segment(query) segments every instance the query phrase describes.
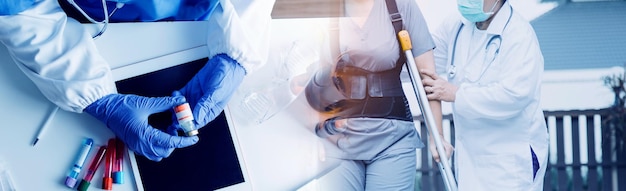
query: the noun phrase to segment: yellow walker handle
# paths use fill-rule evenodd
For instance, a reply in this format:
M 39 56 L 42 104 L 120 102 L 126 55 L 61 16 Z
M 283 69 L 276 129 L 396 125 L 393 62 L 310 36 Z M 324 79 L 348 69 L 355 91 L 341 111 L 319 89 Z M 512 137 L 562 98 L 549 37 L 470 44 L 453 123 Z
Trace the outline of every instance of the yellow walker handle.
M 412 49 L 412 45 L 408 31 L 404 30 L 403 30 L 398 33 L 399 44 L 400 43 L 403 52 L 404 51 L 410 50 Z

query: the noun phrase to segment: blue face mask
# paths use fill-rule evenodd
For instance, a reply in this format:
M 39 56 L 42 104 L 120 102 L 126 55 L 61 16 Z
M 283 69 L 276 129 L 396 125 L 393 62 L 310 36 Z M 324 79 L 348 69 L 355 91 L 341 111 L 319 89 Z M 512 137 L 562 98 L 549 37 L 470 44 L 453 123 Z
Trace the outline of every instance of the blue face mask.
M 494 14 L 493 11 L 499 0 L 496 1 L 492 7 L 489 12 L 485 13 L 483 9 L 484 0 L 457 0 L 458 6 L 458 8 L 462 16 L 466 18 L 468 20 L 472 22 L 482 22 L 487 20 L 490 16 Z

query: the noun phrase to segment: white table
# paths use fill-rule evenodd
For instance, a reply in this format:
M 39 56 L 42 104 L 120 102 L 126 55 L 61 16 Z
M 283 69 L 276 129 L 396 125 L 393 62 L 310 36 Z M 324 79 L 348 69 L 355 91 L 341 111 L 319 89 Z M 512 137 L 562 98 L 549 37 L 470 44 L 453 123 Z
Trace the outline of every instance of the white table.
M 36 145 L 32 146 L 33 141 L 39 129 L 53 108 L 53 104 L 46 99 L 35 86 L 17 67 L 9 57 L 6 49 L 3 45 L 0 49 L 0 91 L 2 95 L 0 99 L 0 107 L 7 108 L 0 111 L 0 120 L 4 121 L 0 130 L 0 158 L 9 170 L 17 190 L 71 190 L 64 185 L 65 178 L 77 156 L 83 139 L 89 137 L 94 139 L 95 145 L 106 145 L 108 139 L 114 137 L 113 133 L 107 129 L 105 125 L 87 114 L 80 114 L 59 110 L 51 122 L 46 132 Z M 114 185 L 114 190 L 135 190 L 135 186 L 132 173 L 127 170 L 131 168 L 127 159 L 124 165 L 125 171 L 124 184 Z M 103 170 L 99 169 L 93 178 L 91 188 L 100 188 Z M 91 152 L 92 156 L 98 148 L 94 148 Z M 90 155 L 86 164 L 87 166 L 92 157 Z
M 87 137 L 93 138 L 97 145 L 104 145 L 108 139 L 115 135 L 102 123 L 87 114 L 79 114 L 60 110 L 54 118 L 42 139 L 33 147 L 32 142 L 53 106 L 17 67 L 10 58 L 4 46 L 0 50 L 0 108 L 0 120 L 5 121 L 0 128 L 0 158 L 9 170 L 18 190 L 71 190 L 64 186 L 64 180 L 79 151 L 81 141 Z M 236 136 L 242 149 L 245 162 L 254 190 L 293 190 L 322 175 L 337 165 L 338 161 L 328 160 L 320 161 L 320 140 L 312 132 L 312 126 L 317 119 L 308 108 L 302 95 L 294 103 L 273 118 L 260 125 L 247 125 L 236 123 Z M 202 58 L 206 48 L 201 31 L 202 27 L 207 27 L 205 22 L 170 22 L 168 23 L 136 23 L 112 24 L 104 35 L 96 43 L 102 54 L 111 63 L 115 79 L 119 80 Z M 114 190 L 136 190 L 128 159 L 125 163 L 125 184 L 114 185 Z M 101 183 L 102 169 L 93 179 L 91 188 L 99 188 Z M 145 36 L 146 31 L 160 30 L 159 36 Z M 294 31 L 283 31 L 274 32 L 273 36 L 284 36 Z M 160 39 L 159 46 L 149 46 L 155 37 Z M 162 36 L 178 37 L 180 38 L 162 38 Z M 304 31 L 308 28 L 298 28 Z

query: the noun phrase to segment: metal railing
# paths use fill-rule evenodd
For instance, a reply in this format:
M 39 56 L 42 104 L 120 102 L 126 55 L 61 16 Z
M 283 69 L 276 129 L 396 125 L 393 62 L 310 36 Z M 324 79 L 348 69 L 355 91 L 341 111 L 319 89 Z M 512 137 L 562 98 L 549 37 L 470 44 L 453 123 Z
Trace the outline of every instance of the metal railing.
M 626 152 L 614 149 L 615 141 L 611 136 L 607 136 L 606 128 L 602 128 L 602 120 L 610 113 L 609 109 L 594 110 L 550 111 L 544 112 L 550 136 L 550 147 L 549 162 L 544 180 L 544 190 L 549 191 L 556 190 L 560 191 L 565 190 L 580 191 L 585 190 L 594 191 L 598 190 L 617 191 L 626 191 Z M 428 146 L 422 149 L 418 150 L 418 165 L 416 183 L 416 190 L 444 190 L 443 184 L 440 173 L 429 152 L 427 138 L 423 136 L 423 141 Z M 451 115 L 446 115 L 443 122 L 444 132 L 444 137 L 454 145 L 454 125 Z M 426 129 L 421 122 L 420 134 L 427 135 Z M 418 116 L 416 123 L 420 121 Z

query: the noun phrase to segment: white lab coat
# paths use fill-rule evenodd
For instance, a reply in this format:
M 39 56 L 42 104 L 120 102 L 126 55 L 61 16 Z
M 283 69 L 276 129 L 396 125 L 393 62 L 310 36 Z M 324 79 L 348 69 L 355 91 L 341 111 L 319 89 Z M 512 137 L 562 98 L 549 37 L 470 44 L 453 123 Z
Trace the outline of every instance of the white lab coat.
M 542 190 L 548 152 L 549 139 L 540 102 L 541 77 L 543 70 L 543 57 L 534 31 L 530 24 L 513 11 L 508 1 L 497 14 L 486 31 L 478 32 L 474 24 L 464 19 L 458 14 L 448 20 L 433 34 L 436 46 L 434 54 L 438 73 L 447 75 L 453 59 L 457 74 L 452 78 L 448 77 L 448 81 L 458 86 L 455 102 L 452 103 L 455 128 L 455 169 L 459 190 L 488 191 Z M 501 35 L 501 44 L 499 53 L 490 65 L 489 62 L 494 56 L 495 49 L 487 50 L 487 40 L 496 35 Z M 533 181 L 533 168 L 530 147 L 534 150 L 541 165 Z M 456 44 L 456 50 L 453 50 L 455 38 L 462 22 L 464 26 L 460 32 Z
M 19 67 L 35 84 L 40 90 L 44 96 L 62 109 L 80 113 L 87 106 L 96 100 L 108 94 L 116 93 L 116 89 L 109 65 L 99 53 L 91 37 L 79 22 L 66 16 L 56 0 L 44 0 L 37 3 L 32 7 L 16 15 L 10 16 L 0 16 L 0 40 L 7 48 L 10 54 Z M 237 10 L 229 0 L 220 0 L 220 5 L 208 20 L 212 27 L 207 31 L 209 51 L 206 55 L 210 58 L 217 54 L 225 53 L 240 63 L 249 73 L 264 63 L 267 58 L 269 46 L 269 26 L 271 9 L 274 1 L 268 0 L 261 3 L 242 0 L 236 0 L 241 9 Z

